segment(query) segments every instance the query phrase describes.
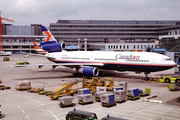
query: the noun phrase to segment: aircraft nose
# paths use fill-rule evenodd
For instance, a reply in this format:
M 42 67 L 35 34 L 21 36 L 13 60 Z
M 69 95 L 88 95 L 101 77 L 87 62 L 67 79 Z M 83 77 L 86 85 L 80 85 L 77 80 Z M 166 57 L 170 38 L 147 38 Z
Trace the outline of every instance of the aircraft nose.
M 172 65 L 175 66 L 176 66 L 176 64 L 173 60 L 172 62 Z

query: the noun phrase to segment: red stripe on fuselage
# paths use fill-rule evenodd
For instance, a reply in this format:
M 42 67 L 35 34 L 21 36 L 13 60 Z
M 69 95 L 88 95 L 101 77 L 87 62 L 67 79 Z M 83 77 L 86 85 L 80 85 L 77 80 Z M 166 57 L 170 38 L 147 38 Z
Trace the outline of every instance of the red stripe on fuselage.
M 134 64 L 120 63 L 111 63 L 97 62 L 93 62 L 79 61 L 64 61 L 51 59 L 51 61 L 56 63 L 57 62 L 70 63 L 95 63 L 108 64 L 122 65 L 133 65 L 146 66 L 159 66 L 162 67 L 160 66 L 167 67 L 174 67 L 174 65 L 159 65 L 145 64 Z

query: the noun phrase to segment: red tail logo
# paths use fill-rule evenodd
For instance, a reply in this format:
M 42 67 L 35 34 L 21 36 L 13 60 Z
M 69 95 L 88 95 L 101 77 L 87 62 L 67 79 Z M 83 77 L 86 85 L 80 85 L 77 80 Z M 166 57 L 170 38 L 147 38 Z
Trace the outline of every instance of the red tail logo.
M 44 31 L 47 35 L 48 36 L 46 42 L 48 42 L 51 36 L 51 35 L 48 31 Z

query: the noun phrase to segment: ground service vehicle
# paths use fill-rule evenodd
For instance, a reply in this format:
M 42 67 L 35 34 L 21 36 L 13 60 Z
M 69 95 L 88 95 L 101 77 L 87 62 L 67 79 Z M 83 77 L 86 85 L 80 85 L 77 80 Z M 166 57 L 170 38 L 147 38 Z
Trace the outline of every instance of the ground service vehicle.
M 78 110 L 74 109 L 74 110 L 68 112 L 68 114 L 66 116 L 66 120 L 98 120 L 98 119 L 95 113 L 91 112 Z
M 11 54 L 11 52 L 8 52 L 0 51 L 0 56 L 10 56 Z
M 180 77 L 178 76 L 160 76 L 159 81 L 159 82 L 172 83 L 180 83 Z
M 10 58 L 9 57 L 5 57 L 4 56 L 3 61 L 10 61 Z
M 22 62 L 19 62 L 15 64 L 17 65 L 29 65 L 30 63 L 26 61 Z
M 107 115 L 108 116 L 101 119 L 102 120 L 126 120 L 128 119 L 119 118 Z
M 176 84 L 172 84 L 168 85 L 168 89 L 171 91 L 180 90 L 180 83 L 174 83 Z
M 144 91 L 140 89 L 139 90 L 139 94 L 141 97 L 146 96 L 147 96 L 151 93 L 151 89 L 147 88 L 145 88 L 145 91 Z
M 76 79 L 75 81 L 67 83 L 67 85 L 65 85 L 57 90 L 55 91 L 50 95 L 48 96 L 52 99 L 56 99 L 60 96 L 67 95 L 68 94 L 73 95 L 75 91 L 73 89 L 69 89 L 74 85 L 78 83 L 78 82 Z

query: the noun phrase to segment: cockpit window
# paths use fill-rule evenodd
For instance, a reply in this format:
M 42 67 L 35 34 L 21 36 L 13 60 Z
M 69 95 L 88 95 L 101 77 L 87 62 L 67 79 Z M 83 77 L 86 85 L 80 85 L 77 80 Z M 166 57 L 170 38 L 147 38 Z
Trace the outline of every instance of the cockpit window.
M 163 58 L 162 61 L 173 61 L 169 58 Z

